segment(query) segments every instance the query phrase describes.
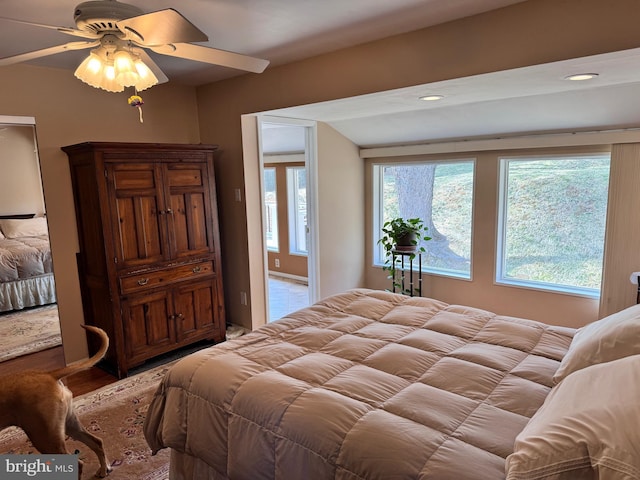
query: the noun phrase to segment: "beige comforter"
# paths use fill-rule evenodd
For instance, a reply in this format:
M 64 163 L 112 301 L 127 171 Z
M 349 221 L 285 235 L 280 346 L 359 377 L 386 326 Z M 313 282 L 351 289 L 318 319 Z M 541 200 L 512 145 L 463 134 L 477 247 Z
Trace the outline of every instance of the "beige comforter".
M 17 280 L 28 279 L 39 276 L 52 273 L 52 263 L 50 246 L 48 236 L 35 236 L 31 237 L 23 237 L 11 239 L 5 238 L 0 239 L 0 282 L 9 282 Z
M 166 376 L 150 406 L 145 425 L 146 437 L 153 451 L 168 447 L 205 461 L 216 473 L 216 478 L 247 479 L 381 479 L 496 480 L 505 478 L 505 458 L 512 452 L 514 440 L 551 390 L 553 375 L 575 331 L 527 320 L 498 316 L 487 311 L 380 291 L 358 289 L 331 297 L 240 338 L 200 351 L 178 362 Z

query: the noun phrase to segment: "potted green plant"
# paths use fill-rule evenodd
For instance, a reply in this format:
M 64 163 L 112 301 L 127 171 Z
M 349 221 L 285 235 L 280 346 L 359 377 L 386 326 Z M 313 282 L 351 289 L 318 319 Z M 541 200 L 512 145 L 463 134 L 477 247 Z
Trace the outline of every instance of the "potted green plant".
M 393 255 L 394 252 L 401 253 L 410 253 L 410 259 L 414 258 L 417 252 L 425 253 L 425 246 L 419 245 L 420 241 L 427 241 L 432 239 L 426 235 L 428 228 L 424 224 L 423 220 L 419 218 L 415 218 L 405 219 L 400 217 L 396 217 L 384 223 L 382 229 L 383 236 L 378 240 L 378 244 L 383 246 L 385 262 L 382 269 L 389 272 L 389 278 L 393 281 L 394 291 L 397 286 L 402 292 L 402 286 L 396 279 L 396 264 L 402 264 L 403 259 L 403 255 Z

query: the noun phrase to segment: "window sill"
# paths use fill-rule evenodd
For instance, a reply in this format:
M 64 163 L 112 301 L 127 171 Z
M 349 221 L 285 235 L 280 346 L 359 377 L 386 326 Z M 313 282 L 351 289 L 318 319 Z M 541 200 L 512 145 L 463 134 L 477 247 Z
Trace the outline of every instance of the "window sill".
M 540 282 L 536 282 L 517 280 L 496 279 L 495 283 L 496 285 L 534 290 L 558 294 L 576 296 L 595 299 L 600 299 L 600 290 L 578 287 L 574 287 L 552 284 L 547 284 Z

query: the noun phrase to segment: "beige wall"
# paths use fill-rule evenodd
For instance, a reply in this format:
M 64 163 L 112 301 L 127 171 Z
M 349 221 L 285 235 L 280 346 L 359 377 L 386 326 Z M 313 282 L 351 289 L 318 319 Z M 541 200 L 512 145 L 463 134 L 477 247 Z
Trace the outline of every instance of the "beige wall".
M 366 232 L 365 227 L 364 162 L 359 156 L 359 149 L 350 141 L 324 123 L 319 123 L 317 127 L 317 143 L 318 147 L 317 166 L 319 216 L 318 221 L 318 299 L 352 288 L 364 286 L 364 261 L 363 248 Z
M 226 153 L 217 166 L 217 178 L 225 178 L 219 189 L 221 214 L 227 311 L 233 322 L 247 326 L 251 325 L 251 307 L 258 308 L 263 316 L 263 302 L 255 302 L 254 290 L 264 291 L 262 264 L 259 183 L 257 164 L 243 163 L 240 119 L 242 115 L 454 78 L 639 47 L 640 10 L 636 0 L 619 0 L 612 2 L 597 0 L 530 0 L 503 9 L 316 57 L 284 66 L 269 68 L 261 75 L 247 75 L 197 88 L 202 142 L 222 144 Z M 245 188 L 245 206 L 233 201 L 234 188 Z M 238 305 L 240 291 L 248 291 L 253 304 L 248 307 Z M 513 293 L 511 289 L 492 291 L 492 301 L 498 305 L 500 298 Z M 518 309 L 520 313 L 541 317 L 535 311 L 542 303 L 538 298 L 526 311 Z M 443 291 L 449 290 L 442 284 Z
M 45 212 L 37 150 L 35 142 L 35 128 L 31 125 L 4 125 L 0 122 L 0 215 L 23 213 L 34 213 L 38 216 L 42 216 Z
M 612 151 L 607 226 L 602 292 L 600 302 L 600 318 L 637 303 L 637 286 L 630 283 L 630 273 L 640 271 L 640 143 L 633 144 L 614 145 Z
M 83 322 L 83 317 L 75 256 L 78 249 L 77 234 L 68 159 L 59 148 L 66 145 L 87 141 L 157 142 L 199 143 L 195 89 L 170 84 L 157 86 L 141 94 L 145 102 L 143 107 L 144 123 L 139 122 L 138 112 L 127 104 L 128 93 L 114 94 L 95 89 L 79 82 L 70 71 L 21 65 L 0 68 L 0 115 L 35 116 L 45 200 L 47 209 L 66 361 L 71 362 L 85 357 L 87 353 L 84 331 L 77 326 Z

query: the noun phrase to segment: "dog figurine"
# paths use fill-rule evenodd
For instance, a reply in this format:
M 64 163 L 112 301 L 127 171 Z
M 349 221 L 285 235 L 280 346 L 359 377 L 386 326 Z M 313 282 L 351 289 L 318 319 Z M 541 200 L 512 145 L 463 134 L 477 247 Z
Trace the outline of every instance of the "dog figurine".
M 73 408 L 73 393 L 62 383 L 61 379 L 90 368 L 103 358 L 108 348 L 109 342 L 107 334 L 99 327 L 81 325 L 86 329 L 99 336 L 101 340 L 100 349 L 89 359 L 51 371 L 28 371 L 11 374 L 0 377 L 0 430 L 10 426 L 17 426 L 23 429 L 36 449 L 43 454 L 68 454 L 65 444 L 66 435 L 85 444 L 96 453 L 101 465 L 95 476 L 106 477 L 111 470 L 108 464 L 102 440 L 86 430 L 80 422 Z M 82 473 L 82 462 L 79 460 L 79 479 Z

